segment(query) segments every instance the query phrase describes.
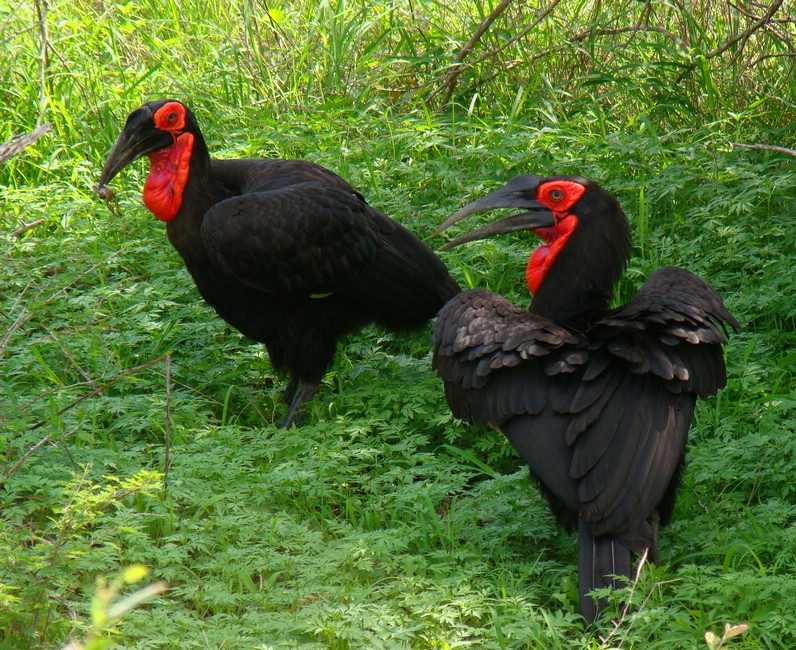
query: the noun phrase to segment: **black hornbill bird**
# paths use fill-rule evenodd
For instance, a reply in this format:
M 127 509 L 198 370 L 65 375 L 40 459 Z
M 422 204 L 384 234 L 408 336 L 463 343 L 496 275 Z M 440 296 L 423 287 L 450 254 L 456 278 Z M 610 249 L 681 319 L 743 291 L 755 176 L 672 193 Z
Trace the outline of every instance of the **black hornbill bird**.
M 443 249 L 502 233 L 531 230 L 545 241 L 530 257 L 525 278 L 533 296 L 529 309 L 522 309 L 495 293 L 473 289 L 456 295 L 442 309 L 433 335 L 434 367 L 444 382 L 448 404 L 456 418 L 481 425 L 490 425 L 502 431 L 528 465 L 559 523 L 569 529 L 577 528 L 580 612 L 591 623 L 607 604 L 593 601 L 587 594 L 595 588 L 618 587 L 625 583 L 610 576 L 630 577 L 634 554 L 648 550 L 650 559 L 657 560 L 657 529 L 670 519 L 684 464 L 684 450 L 697 396 L 711 396 L 727 384 L 723 350 L 727 325 L 739 327 L 717 293 L 705 282 L 686 270 L 667 266 L 654 272 L 630 302 L 611 310 L 614 287 L 631 256 L 630 225 L 616 200 L 595 182 L 579 177 L 522 175 L 446 219 L 438 232 L 474 213 L 501 207 L 522 210 L 450 241 Z
M 251 339 L 265 344 L 274 369 L 290 374 L 285 396 L 290 405 L 284 427 L 294 422 L 302 405 L 311 398 L 334 357 L 338 339 L 371 323 L 397 332 L 420 329 L 459 288 L 437 256 L 408 230 L 366 203 L 364 197 L 339 176 L 314 163 L 294 159 L 220 160 L 211 158 L 194 114 L 182 103 L 171 98 L 148 103 L 131 112 L 106 161 L 96 192 L 103 196 L 113 195 L 107 185 L 121 170 L 145 154 L 151 167 L 143 188 L 143 202 L 156 217 L 165 222 L 168 239 L 181 255 L 202 296 L 223 319 Z

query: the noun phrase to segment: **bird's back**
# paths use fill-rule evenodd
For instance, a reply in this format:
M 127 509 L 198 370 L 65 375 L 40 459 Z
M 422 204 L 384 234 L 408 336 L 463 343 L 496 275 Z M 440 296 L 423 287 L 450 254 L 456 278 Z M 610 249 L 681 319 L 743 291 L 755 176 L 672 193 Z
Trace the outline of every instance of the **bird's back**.
M 291 251 L 296 264 L 306 269 L 335 267 L 333 285 L 322 290 L 350 303 L 356 309 L 368 313 L 371 319 L 389 329 L 405 330 L 418 328 L 435 315 L 445 302 L 461 290 L 441 260 L 407 228 L 368 204 L 362 195 L 340 176 L 322 166 L 306 161 L 273 159 L 269 160 L 212 160 L 213 175 L 240 195 L 257 195 L 262 202 L 262 211 L 255 218 L 260 227 L 291 234 Z M 346 265 L 341 262 L 344 254 L 357 259 Z M 303 228 L 296 228 L 300 219 Z

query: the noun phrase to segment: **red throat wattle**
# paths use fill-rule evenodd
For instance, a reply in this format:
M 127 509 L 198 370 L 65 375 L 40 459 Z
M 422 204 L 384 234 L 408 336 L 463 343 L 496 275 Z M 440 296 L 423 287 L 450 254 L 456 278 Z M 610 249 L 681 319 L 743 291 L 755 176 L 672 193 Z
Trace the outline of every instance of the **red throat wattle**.
M 546 242 L 534 251 L 529 260 L 526 271 L 526 282 L 532 294 L 536 293 L 544 277 L 578 225 L 578 218 L 569 212 L 573 205 L 578 202 L 587 189 L 580 183 L 569 180 L 560 179 L 545 183 L 539 187 L 537 199 L 554 213 L 557 223 L 552 227 L 533 230 L 536 234 Z
M 145 182 L 143 192 L 143 200 L 148 209 L 159 219 L 165 222 L 171 221 L 176 215 L 182 203 L 183 191 L 188 179 L 190 162 L 194 139 L 192 134 L 187 132 L 175 137 L 174 145 L 148 155 L 150 162 L 150 170 Z
M 553 227 L 534 230 L 535 234 L 545 240 L 545 244 L 537 248 L 530 257 L 526 270 L 526 282 L 531 293 L 536 293 L 545 275 L 577 226 L 578 220 L 574 215 L 566 215 Z

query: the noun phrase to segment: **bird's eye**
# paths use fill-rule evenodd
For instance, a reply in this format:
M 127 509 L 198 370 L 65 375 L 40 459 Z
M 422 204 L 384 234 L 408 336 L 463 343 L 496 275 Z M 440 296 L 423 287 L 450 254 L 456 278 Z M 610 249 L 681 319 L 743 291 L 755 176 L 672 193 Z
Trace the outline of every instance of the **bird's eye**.
M 167 119 L 169 123 L 173 123 L 176 121 L 177 117 L 177 113 L 176 112 L 172 112 L 168 115 Z
M 549 194 L 550 199 L 554 201 L 561 201 L 564 197 L 564 190 L 556 188 L 551 190 Z

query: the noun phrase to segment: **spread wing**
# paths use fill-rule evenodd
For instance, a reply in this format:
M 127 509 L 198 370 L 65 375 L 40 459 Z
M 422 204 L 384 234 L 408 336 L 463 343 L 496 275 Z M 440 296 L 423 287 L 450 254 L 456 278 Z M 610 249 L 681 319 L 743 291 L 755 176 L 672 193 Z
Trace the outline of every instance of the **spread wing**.
M 633 549 L 640 550 L 654 541 L 649 520 L 656 508 L 665 522 L 671 513 L 696 396 L 712 395 L 727 382 L 722 350 L 725 323 L 738 328 L 716 292 L 700 279 L 681 269 L 662 269 L 653 274 L 632 301 L 606 315 L 583 336 L 515 306 L 499 296 L 485 291 L 468 291 L 451 300 L 441 311 L 433 339 L 435 368 L 445 383 L 446 397 L 454 415 L 468 421 L 496 426 L 506 435 L 539 480 L 562 524 L 571 525 L 576 512 L 591 523 L 594 535 L 610 534 L 622 537 Z
M 571 476 L 577 481 L 582 517 L 592 522 L 595 535 L 610 533 L 623 536 L 632 546 L 643 547 L 650 541 L 647 520 L 657 507 L 665 524 L 671 512 L 696 397 L 714 394 L 727 383 L 722 347 L 726 340 L 725 324 L 739 327 L 714 290 L 702 280 L 685 270 L 668 267 L 655 272 L 631 301 L 608 314 L 589 331 L 590 358 L 570 406 L 571 418 L 566 430 L 566 443 L 572 450 Z
M 526 462 L 546 493 L 554 511 L 565 526 L 573 523 L 566 510 L 577 512 L 577 486 L 569 475 L 571 451 L 564 443 L 570 403 L 579 383 L 578 377 L 588 357 L 586 340 L 576 333 L 547 319 L 536 316 L 492 292 L 472 290 L 460 294 L 447 303 L 440 312 L 433 337 L 434 367 L 444 382 L 447 401 L 454 415 L 466 421 L 495 426 L 505 434 Z

